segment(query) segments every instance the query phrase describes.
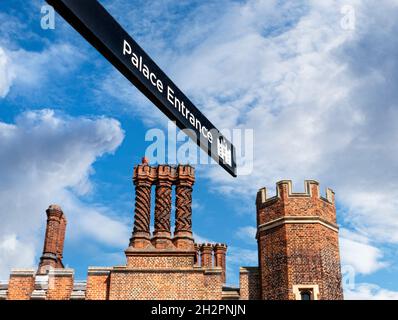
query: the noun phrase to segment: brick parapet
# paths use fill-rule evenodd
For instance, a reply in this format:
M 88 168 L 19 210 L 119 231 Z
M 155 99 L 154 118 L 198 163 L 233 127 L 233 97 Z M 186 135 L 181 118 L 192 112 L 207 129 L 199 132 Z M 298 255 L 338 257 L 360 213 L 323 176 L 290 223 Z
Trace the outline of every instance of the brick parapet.
M 31 295 L 34 289 L 35 279 L 35 270 L 31 269 L 13 269 L 11 272 L 8 284 L 7 300 L 30 300 Z
M 48 271 L 48 287 L 46 299 L 49 300 L 70 300 L 71 294 L 73 290 L 74 276 L 74 269 L 52 269 Z
M 136 250 L 126 249 L 127 265 L 128 268 L 151 268 L 155 269 L 164 268 L 192 268 L 195 263 L 195 251 L 193 250 L 181 251 L 183 250 Z
M 260 272 L 258 267 L 241 267 L 239 276 L 240 286 L 240 300 L 260 300 L 261 298 Z
M 110 299 L 115 300 L 136 299 L 140 300 L 165 299 L 170 300 L 192 299 L 196 300 L 207 299 L 221 299 L 222 295 L 221 268 L 215 268 L 211 270 L 196 267 L 187 269 L 173 269 L 168 268 L 164 269 L 132 269 L 125 267 L 114 267 L 111 273 L 110 288 Z
M 109 298 L 110 275 L 112 268 L 96 267 L 89 267 L 88 272 L 86 289 L 85 296 L 86 300 L 108 300 Z

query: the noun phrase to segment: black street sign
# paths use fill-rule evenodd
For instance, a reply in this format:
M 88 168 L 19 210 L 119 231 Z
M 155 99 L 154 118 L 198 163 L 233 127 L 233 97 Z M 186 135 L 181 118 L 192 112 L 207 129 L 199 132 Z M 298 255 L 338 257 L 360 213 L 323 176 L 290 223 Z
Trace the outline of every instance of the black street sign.
M 228 172 L 236 178 L 236 172 L 235 147 L 219 131 L 194 105 L 145 52 L 108 12 L 97 0 L 46 0 L 55 10 L 112 64 L 171 120 L 175 122 L 180 129 L 190 129 L 185 132 L 206 152 Z

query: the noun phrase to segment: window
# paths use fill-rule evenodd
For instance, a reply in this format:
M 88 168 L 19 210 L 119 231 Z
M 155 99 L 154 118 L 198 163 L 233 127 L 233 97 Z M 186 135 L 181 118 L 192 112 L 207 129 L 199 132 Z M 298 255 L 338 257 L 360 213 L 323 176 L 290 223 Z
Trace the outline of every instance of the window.
M 319 286 L 317 285 L 307 284 L 303 284 L 301 285 L 293 285 L 293 293 L 296 300 L 318 300 L 319 298 Z
M 312 292 L 310 290 L 304 289 L 305 290 L 300 290 L 301 300 L 312 300 Z

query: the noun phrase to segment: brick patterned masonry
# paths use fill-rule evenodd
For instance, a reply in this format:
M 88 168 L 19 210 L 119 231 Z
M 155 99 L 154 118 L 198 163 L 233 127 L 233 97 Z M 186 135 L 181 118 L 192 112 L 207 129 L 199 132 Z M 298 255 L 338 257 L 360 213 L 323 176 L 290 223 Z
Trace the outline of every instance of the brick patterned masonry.
M 341 274 L 334 194 L 329 188 L 324 199 L 320 196 L 318 182 L 306 180 L 304 193 L 292 193 L 290 180 L 277 183 L 277 196 L 268 199 L 266 189 L 261 189 L 257 195 L 257 236 L 259 255 L 259 266 L 240 268 L 240 288 L 226 287 L 226 260 L 227 244 L 194 243 L 192 232 L 192 187 L 194 183 L 194 169 L 189 166 L 150 166 L 145 158 L 142 163 L 134 168 L 133 180 L 136 187 L 134 228 L 126 253 L 126 262 L 125 266 L 103 267 L 89 267 L 86 282 L 75 282 L 73 269 L 65 269 L 62 261 L 66 222 L 65 214 L 59 206 L 51 205 L 47 210 L 47 225 L 43 251 L 38 270 L 22 269 L 12 271 L 8 282 L 0 282 L 0 299 L 20 300 L 74 300 L 78 299 L 103 300 L 204 299 L 214 300 L 227 299 L 255 300 L 260 299 L 300 299 L 300 289 L 311 290 L 313 299 L 342 299 Z M 170 224 L 171 217 L 172 189 L 175 185 L 176 191 L 175 227 L 173 236 Z M 155 230 L 152 237 L 149 228 L 152 219 L 150 215 L 152 201 L 155 208 L 154 224 Z M 156 186 L 156 199 L 150 199 L 151 189 Z

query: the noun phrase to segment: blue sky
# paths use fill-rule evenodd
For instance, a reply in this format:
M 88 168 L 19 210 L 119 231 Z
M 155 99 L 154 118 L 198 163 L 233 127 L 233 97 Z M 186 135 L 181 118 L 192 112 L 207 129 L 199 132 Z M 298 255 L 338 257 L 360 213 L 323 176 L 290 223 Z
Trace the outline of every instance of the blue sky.
M 160 0 L 150 1 L 105 0 L 101 2 L 215 125 L 220 128 L 253 129 L 255 143 L 253 173 L 233 179 L 217 166 L 198 166 L 193 197 L 193 228 L 198 241 L 226 242 L 229 246 L 228 264 L 228 283 L 237 285 L 239 266 L 257 264 L 254 199 L 257 190 L 265 186 L 274 194 L 275 183 L 282 179 L 292 179 L 295 191 L 303 191 L 303 179 L 319 179 L 322 188 L 331 187 L 336 192 L 341 249 L 347 298 L 398 298 L 397 262 L 398 222 L 398 185 L 397 181 L 398 145 L 397 78 L 396 74 L 398 43 L 392 35 L 398 31 L 398 3 L 394 0 L 370 1 L 271 1 L 252 0 L 182 1 Z M 41 254 L 45 223 L 45 210 L 50 203 L 60 203 L 68 218 L 64 263 L 76 269 L 76 278 L 85 279 L 87 266 L 122 264 L 133 222 L 134 190 L 131 180 L 133 166 L 139 162 L 150 142 L 144 140 L 147 131 L 154 128 L 167 130 L 167 119 L 57 14 L 55 30 L 42 30 L 40 25 L 42 1 L 5 1 L 0 2 L 0 177 L 0 278 L 7 279 L 10 268 L 35 266 Z

